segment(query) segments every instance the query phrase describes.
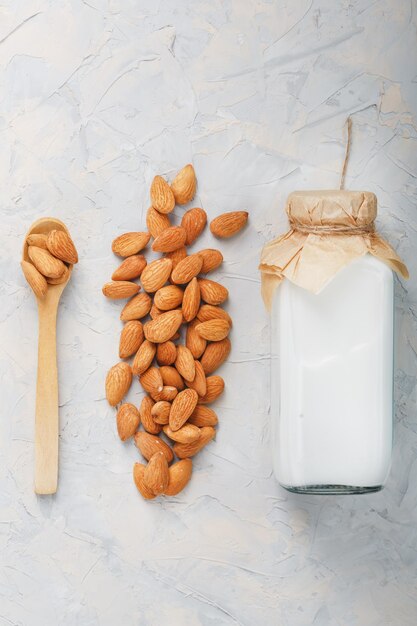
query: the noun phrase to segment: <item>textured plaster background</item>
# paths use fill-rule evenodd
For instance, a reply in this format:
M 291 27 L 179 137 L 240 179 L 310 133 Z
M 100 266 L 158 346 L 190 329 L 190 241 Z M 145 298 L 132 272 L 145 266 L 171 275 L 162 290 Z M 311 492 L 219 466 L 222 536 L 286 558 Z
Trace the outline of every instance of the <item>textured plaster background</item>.
M 416 2 L 407 0 L 213 0 L 136 2 L 132 0 L 0 1 L 0 147 L 1 189 L 0 371 L 2 416 L 0 423 L 0 625 L 168 626 L 411 626 L 417 623 L 417 477 L 416 370 L 417 338 L 417 195 Z M 269 397 L 268 324 L 259 296 L 258 255 L 264 242 L 286 227 L 283 206 L 287 194 L 294 189 L 338 186 L 344 148 L 346 115 L 354 114 L 353 145 L 346 186 L 374 191 L 379 199 L 379 228 L 408 262 L 413 278 L 407 283 L 397 281 L 396 309 L 398 334 L 394 463 L 386 490 L 376 495 L 352 497 L 299 497 L 281 490 L 271 475 Z M 120 304 L 107 303 L 99 290 L 116 264 L 109 242 L 120 232 L 143 228 L 150 180 L 157 171 L 169 176 L 189 160 L 194 162 L 199 181 L 197 203 L 213 216 L 222 211 L 249 208 L 250 225 L 243 235 L 221 246 L 226 260 L 218 278 L 231 290 L 229 309 L 235 320 L 231 360 L 221 369 L 228 389 L 216 408 L 222 420 L 216 442 L 198 456 L 191 485 L 177 498 L 146 503 L 136 494 L 130 472 L 138 450 L 117 440 L 113 413 L 103 399 L 104 372 L 117 360 Z M 36 498 L 32 491 L 37 318 L 35 302 L 18 268 L 22 238 L 34 218 L 52 214 L 68 223 L 82 258 L 64 295 L 59 320 L 61 456 L 59 493 L 54 497 Z M 131 396 L 137 402 L 142 395 L 137 384 Z M 214 243 L 206 233 L 202 245 Z

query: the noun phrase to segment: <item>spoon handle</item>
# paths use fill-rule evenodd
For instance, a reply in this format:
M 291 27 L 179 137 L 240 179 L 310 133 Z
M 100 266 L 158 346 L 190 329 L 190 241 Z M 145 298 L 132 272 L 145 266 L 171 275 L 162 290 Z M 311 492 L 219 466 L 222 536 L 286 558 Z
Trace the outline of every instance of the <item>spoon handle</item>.
M 35 483 L 34 487 L 37 494 L 53 494 L 57 491 L 58 471 L 58 446 L 59 424 L 58 395 L 58 378 L 56 344 L 56 324 L 58 304 L 47 294 L 44 300 L 38 300 L 39 328 L 37 386 L 35 426 Z

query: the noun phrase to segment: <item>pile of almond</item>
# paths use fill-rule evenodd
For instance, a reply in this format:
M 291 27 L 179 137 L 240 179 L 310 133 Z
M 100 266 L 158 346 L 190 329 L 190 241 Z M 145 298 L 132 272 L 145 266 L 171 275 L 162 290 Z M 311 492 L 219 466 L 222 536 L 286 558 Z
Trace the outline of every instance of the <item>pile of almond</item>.
M 48 285 L 54 285 L 61 284 L 67 281 L 69 277 L 70 266 L 78 262 L 78 255 L 74 244 L 70 236 L 64 230 L 52 230 L 47 234 L 31 234 L 25 239 L 28 246 L 28 256 L 30 261 L 21 261 L 22 270 L 28 283 L 38 298 L 44 298 L 48 289 Z
M 137 376 L 145 393 L 139 408 L 130 403 L 121 403 L 117 413 L 117 427 L 120 438 L 124 441 L 132 437 L 148 464 L 135 463 L 133 470 L 134 482 L 144 498 L 151 499 L 160 494 L 177 495 L 190 480 L 192 469 L 191 458 L 213 439 L 218 421 L 216 413 L 207 406 L 219 397 L 224 389 L 224 380 L 214 373 L 229 355 L 231 345 L 228 337 L 232 324 L 230 316 L 220 305 L 228 298 L 228 291 L 223 285 L 204 277 L 222 264 L 223 256 L 219 250 L 210 248 L 188 254 L 187 247 L 193 245 L 206 226 L 207 216 L 203 208 L 191 208 L 183 214 L 180 226 L 171 225 L 170 216 L 176 205 L 186 205 L 194 198 L 197 183 L 193 166 L 188 164 L 178 174 L 170 185 L 162 176 L 155 176 L 150 189 L 151 205 L 147 213 L 147 232 L 129 232 L 117 237 L 112 244 L 113 253 L 125 259 L 112 275 L 112 281 L 103 285 L 103 294 L 112 299 L 130 298 L 119 316 L 125 324 L 120 334 L 119 355 L 121 359 L 133 358 L 132 363 L 121 361 L 111 368 L 106 377 L 106 397 L 112 407 L 120 404 L 130 388 L 133 376 Z M 238 211 L 217 216 L 210 224 L 211 233 L 220 238 L 230 237 L 243 228 L 249 218 L 246 211 Z M 161 253 L 161 257 L 148 263 L 141 253 L 152 239 L 152 251 Z M 141 285 L 134 281 L 140 278 Z

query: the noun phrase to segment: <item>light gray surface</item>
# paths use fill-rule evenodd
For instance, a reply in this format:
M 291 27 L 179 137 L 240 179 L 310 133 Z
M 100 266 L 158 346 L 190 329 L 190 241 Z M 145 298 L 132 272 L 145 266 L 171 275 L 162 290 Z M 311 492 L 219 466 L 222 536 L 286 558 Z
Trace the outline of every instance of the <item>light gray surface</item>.
M 234 0 L 156 1 L 21 1 L 0 3 L 1 118 L 1 323 L 0 625 L 169 626 L 273 625 L 282 626 L 413 626 L 417 620 L 416 310 L 417 180 L 416 74 L 416 2 L 405 0 L 299 0 L 295 2 Z M 386 490 L 376 495 L 355 497 L 298 497 L 280 490 L 271 474 L 269 401 L 268 324 L 259 295 L 258 258 L 262 244 L 286 226 L 282 210 L 286 195 L 294 189 L 338 186 L 345 139 L 344 121 L 348 113 L 354 113 L 353 145 L 347 187 L 374 191 L 379 199 L 379 227 L 409 264 L 414 277 L 407 283 L 397 282 L 396 440 L 393 467 Z M 170 175 L 187 161 L 193 161 L 199 178 L 198 199 L 211 217 L 224 210 L 249 208 L 251 226 L 238 238 L 222 245 L 226 263 L 218 276 L 230 290 L 229 310 L 235 320 L 232 357 L 222 371 L 228 390 L 216 406 L 221 422 L 216 442 L 198 457 L 191 486 L 177 498 L 147 504 L 136 494 L 130 471 L 139 454 L 133 445 L 119 442 L 113 416 L 103 397 L 105 370 L 117 360 L 120 304 L 107 303 L 99 290 L 117 262 L 109 250 L 112 237 L 126 230 L 143 228 L 150 180 L 156 172 Z M 64 296 L 59 319 L 59 349 L 61 420 L 61 461 L 58 496 L 37 499 L 32 492 L 37 319 L 35 304 L 18 266 L 23 235 L 34 218 L 51 214 L 66 221 L 78 246 L 81 261 Z M 214 241 L 206 233 L 201 244 Z

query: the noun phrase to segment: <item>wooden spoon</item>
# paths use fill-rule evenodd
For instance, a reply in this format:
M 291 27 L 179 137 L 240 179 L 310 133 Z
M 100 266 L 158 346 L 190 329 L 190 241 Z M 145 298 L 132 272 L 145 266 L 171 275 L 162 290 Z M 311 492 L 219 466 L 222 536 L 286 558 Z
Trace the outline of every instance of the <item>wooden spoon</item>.
M 44 298 L 37 298 L 39 323 L 37 387 L 35 426 L 35 472 L 34 489 L 36 494 L 52 494 L 56 492 L 58 479 L 58 447 L 59 425 L 58 394 L 58 379 L 56 345 L 56 328 L 57 312 L 60 298 L 71 276 L 72 270 L 72 265 L 70 265 L 67 279 L 60 284 L 48 284 L 48 289 Z M 68 230 L 62 222 L 54 218 L 42 218 L 33 223 L 26 236 L 23 248 L 22 260 L 31 262 L 28 256 L 27 237 L 32 234 L 46 234 L 53 230 L 63 230 L 69 234 Z

